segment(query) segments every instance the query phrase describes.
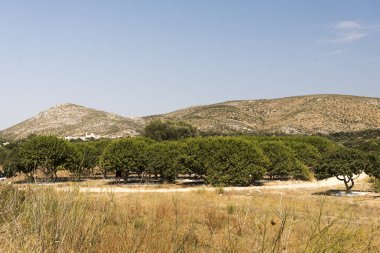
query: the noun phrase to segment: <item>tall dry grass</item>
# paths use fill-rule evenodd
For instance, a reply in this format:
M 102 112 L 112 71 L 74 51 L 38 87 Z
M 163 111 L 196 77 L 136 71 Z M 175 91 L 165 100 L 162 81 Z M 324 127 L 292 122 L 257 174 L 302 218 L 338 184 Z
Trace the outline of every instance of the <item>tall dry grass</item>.
M 228 193 L 199 191 L 192 193 L 170 194 L 87 194 L 76 191 L 68 192 L 58 192 L 53 189 L 39 189 L 31 188 L 20 190 L 10 187 L 1 187 L 0 192 L 0 252 L 356 252 L 380 252 L 380 232 L 379 209 L 375 207 L 363 206 L 351 200 L 318 196 L 300 199 L 296 197 L 257 193 L 246 195 L 236 195 Z

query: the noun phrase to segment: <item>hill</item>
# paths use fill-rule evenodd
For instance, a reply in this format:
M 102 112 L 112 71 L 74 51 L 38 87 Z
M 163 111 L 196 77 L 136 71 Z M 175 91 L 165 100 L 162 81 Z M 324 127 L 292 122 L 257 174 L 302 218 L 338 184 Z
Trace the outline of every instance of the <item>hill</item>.
M 127 118 L 118 115 L 97 110 L 73 104 L 60 104 L 38 114 L 38 115 L 0 132 L 0 136 L 6 139 L 17 139 L 24 138 L 32 134 L 50 134 L 63 137 L 68 136 L 81 136 L 87 133 L 92 133 L 106 137 L 129 136 L 138 135 L 142 128 L 142 124 L 140 121 Z
M 251 133 L 273 133 L 296 134 L 307 134 L 362 131 L 363 130 L 380 128 L 380 99 L 376 98 L 338 95 L 311 95 L 307 96 L 302 96 L 273 99 L 267 99 L 236 101 L 231 101 L 209 105 L 192 107 L 166 114 L 146 117 L 145 120 L 159 119 L 178 120 L 182 120 L 190 123 L 196 126 L 203 131 L 209 132 L 232 133 L 236 132 Z
M 267 99 L 232 101 L 208 105 L 191 107 L 161 115 L 155 115 L 137 119 L 126 118 L 118 115 L 84 107 L 79 105 L 69 104 L 58 105 L 40 113 L 36 116 L 0 132 L 0 137 L 10 140 L 24 138 L 31 134 L 51 134 L 61 136 L 77 136 L 92 133 L 106 137 L 127 136 L 139 135 L 146 123 L 154 119 L 179 120 L 191 123 L 203 132 L 231 134 L 237 133 L 258 134 L 268 133 L 287 134 L 327 134 L 341 132 L 353 132 L 380 129 L 380 98 L 339 95 L 311 95 L 273 99 Z

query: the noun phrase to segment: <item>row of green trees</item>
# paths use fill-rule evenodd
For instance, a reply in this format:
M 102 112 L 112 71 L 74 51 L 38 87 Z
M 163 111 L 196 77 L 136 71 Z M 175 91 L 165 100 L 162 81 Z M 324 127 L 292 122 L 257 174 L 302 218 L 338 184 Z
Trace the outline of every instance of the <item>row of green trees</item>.
M 111 142 L 108 140 L 89 142 L 69 142 L 53 136 L 32 136 L 30 138 L 12 143 L 0 150 L 0 162 L 3 166 L 5 176 L 14 176 L 18 173 L 24 173 L 30 180 L 34 179 L 37 172 L 42 172 L 46 179 L 56 180 L 57 176 L 57 171 L 61 169 L 65 169 L 71 172 L 78 178 L 84 174 L 89 174 L 97 165 L 104 148 Z
M 88 142 L 70 142 L 51 136 L 36 136 L 12 145 L 3 159 L 4 169 L 8 176 L 23 172 L 31 180 L 35 179 L 36 171 L 42 172 L 47 179 L 55 180 L 59 169 L 69 170 L 77 179 L 86 174 L 91 174 L 94 168 L 98 167 L 105 177 L 113 173 L 118 177 L 123 177 L 127 181 L 132 174 L 142 181 L 149 180 L 153 177 L 160 180 L 170 182 L 174 181 L 179 174 L 202 178 L 208 183 L 214 185 L 226 185 L 247 186 L 267 176 L 271 178 L 291 178 L 303 180 L 309 179 L 314 174 L 319 179 L 335 176 L 345 182 L 347 190 L 351 189 L 354 183 L 354 176 L 364 171 L 379 178 L 379 159 L 373 156 L 369 156 L 360 151 L 340 146 L 329 140 L 321 137 L 206 137 L 189 138 L 172 141 L 156 141 L 149 138 L 140 137 L 120 139 L 112 141 L 108 140 Z

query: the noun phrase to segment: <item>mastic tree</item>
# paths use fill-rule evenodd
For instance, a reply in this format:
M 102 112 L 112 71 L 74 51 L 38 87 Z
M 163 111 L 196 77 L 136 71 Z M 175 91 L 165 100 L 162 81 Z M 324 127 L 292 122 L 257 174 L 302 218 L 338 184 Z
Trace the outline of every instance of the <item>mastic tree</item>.
M 33 178 L 34 171 L 35 167 L 33 164 L 27 165 L 22 165 L 21 160 L 19 147 L 14 147 L 16 148 L 11 149 L 8 154 L 4 162 L 3 169 L 4 169 L 4 173 L 6 177 L 11 177 L 15 176 L 17 172 L 22 172 L 26 174 L 29 180 L 32 180 Z
M 296 175 L 297 179 L 302 179 L 300 173 L 304 171 L 301 165 L 295 156 L 294 151 L 290 147 L 286 146 L 284 142 L 280 141 L 267 141 L 259 143 L 265 154 L 269 159 L 270 161 L 269 167 L 268 165 L 267 170 L 268 175 L 272 178 L 279 178 L 288 177 L 292 175 Z M 294 173 L 294 170 L 297 170 L 297 173 Z M 307 178 L 307 175 L 302 176 Z
M 314 168 L 318 163 L 321 157 L 321 155 L 317 148 L 310 144 L 302 142 L 294 141 L 291 140 L 284 143 L 288 146 L 294 151 L 294 154 L 297 159 L 305 165 L 310 168 Z
M 181 121 L 171 121 L 153 120 L 145 127 L 144 132 L 144 136 L 145 136 L 157 141 L 173 140 L 177 140 L 192 137 L 198 136 L 197 128 L 188 123 Z
M 124 175 L 124 180 L 127 181 L 131 172 L 135 172 L 141 168 L 145 167 L 145 150 L 148 143 L 146 139 L 140 138 L 127 138 L 125 139 L 115 140 L 105 148 L 101 159 L 102 161 L 102 166 L 104 170 L 104 176 L 109 171 L 115 171 L 117 176 Z
M 8 156 L 10 152 L 10 150 L 2 147 L 0 147 L 0 165 L 4 165 Z
M 165 141 L 151 144 L 147 147 L 145 155 L 146 155 L 146 171 L 149 175 L 153 174 L 157 177 L 160 176 L 164 181 L 169 182 L 173 182 L 176 178 L 180 169 L 179 160 L 181 152 L 181 143 L 174 141 Z
M 21 144 L 19 149 L 17 153 L 19 168 L 18 166 L 19 171 L 33 176 L 36 170 L 39 170 L 43 172 L 46 178 L 50 178 L 54 180 L 58 177 L 56 174 L 58 169 L 66 164 L 69 159 L 69 150 L 68 143 L 64 140 L 57 137 L 51 136 L 36 136 L 29 138 Z
M 322 154 L 324 154 L 332 151 L 337 148 L 337 144 L 330 140 L 326 138 L 318 136 L 304 136 L 300 137 L 296 137 L 291 139 L 301 142 L 306 143 L 311 145 L 318 149 L 318 151 Z
M 68 163 L 67 161 L 64 167 L 74 174 L 78 180 L 85 172 L 89 173 L 97 164 L 98 158 L 98 154 L 94 146 L 90 143 L 82 142 L 76 143 L 69 143 L 69 147 L 68 152 L 69 156 Z
M 18 149 L 21 143 L 22 142 L 19 141 L 15 142 L 10 142 L 8 145 L 0 146 L 0 165 L 4 166 L 6 163 L 9 156 L 10 158 L 10 154 L 13 153 L 15 153 L 11 151 Z M 3 142 L 1 141 L 0 141 L 1 144 Z
M 221 186 L 248 186 L 253 182 L 262 178 L 265 173 L 265 168 L 269 163 L 268 159 L 257 145 L 252 142 L 238 138 L 222 137 L 218 137 L 216 138 L 208 138 L 204 140 L 208 142 L 207 143 L 205 156 L 207 157 L 205 164 L 206 168 L 206 181 L 212 185 Z
M 343 181 L 345 185 L 347 195 L 354 186 L 354 180 L 363 172 L 370 168 L 370 161 L 366 155 L 362 152 L 358 150 L 342 147 L 340 147 L 326 154 L 322 159 L 320 163 L 315 169 L 315 174 L 317 179 L 320 180 L 325 179 L 331 177 L 335 177 L 339 180 Z
M 370 165 L 369 166 L 365 172 L 371 176 L 376 177 L 374 178 L 380 179 L 380 155 L 377 153 L 373 153 L 368 156 L 368 157 Z
M 107 146 L 109 146 L 112 141 L 111 139 L 101 139 L 99 140 L 95 140 L 88 143 L 95 149 L 95 150 L 97 158 L 96 165 L 95 167 L 98 167 L 105 177 L 107 176 L 103 173 L 107 171 L 102 167 L 102 155 Z M 95 174 L 94 173 L 94 167 L 87 172 L 91 175 Z
M 293 166 L 290 172 L 290 176 L 294 179 L 299 180 L 310 180 L 312 176 L 312 173 L 308 166 L 307 166 L 303 163 L 297 159 L 296 158 L 293 162 Z
M 205 163 L 207 159 L 206 151 L 207 152 L 205 147 L 207 139 L 201 138 L 190 138 L 183 141 L 182 146 L 182 150 L 180 154 L 179 160 L 179 164 L 181 167 L 181 172 L 185 174 L 193 174 L 199 177 L 203 177 L 206 173 L 206 168 Z

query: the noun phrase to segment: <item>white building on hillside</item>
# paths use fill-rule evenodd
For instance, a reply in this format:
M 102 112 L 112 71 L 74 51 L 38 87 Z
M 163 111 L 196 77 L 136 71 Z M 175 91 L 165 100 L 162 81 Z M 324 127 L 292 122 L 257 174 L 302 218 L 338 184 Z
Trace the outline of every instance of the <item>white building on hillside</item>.
M 83 136 L 67 136 L 63 138 L 66 140 L 79 140 L 86 141 L 91 139 L 95 139 L 96 140 L 101 138 L 102 136 L 94 134 L 95 133 L 87 133 Z

